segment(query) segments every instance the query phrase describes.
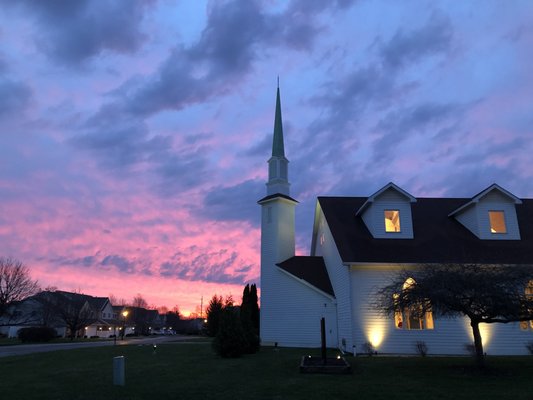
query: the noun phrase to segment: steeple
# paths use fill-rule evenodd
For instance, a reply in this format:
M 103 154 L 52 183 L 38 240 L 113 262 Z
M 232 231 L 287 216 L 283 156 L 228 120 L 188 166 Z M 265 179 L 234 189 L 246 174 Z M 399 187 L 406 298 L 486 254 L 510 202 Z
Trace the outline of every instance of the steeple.
M 283 130 L 282 122 L 281 109 L 280 92 L 279 85 L 278 83 L 276 102 L 275 117 L 274 128 L 273 141 L 272 152 L 272 156 L 285 157 L 284 151 Z
M 279 77 L 278 79 L 274 127 L 272 150 L 272 157 L 268 160 L 269 168 L 269 178 L 267 184 L 267 195 L 280 194 L 289 196 L 289 189 L 290 185 L 288 181 L 288 162 L 284 152 L 284 145 L 283 130 L 281 112 L 281 105 L 279 83 Z

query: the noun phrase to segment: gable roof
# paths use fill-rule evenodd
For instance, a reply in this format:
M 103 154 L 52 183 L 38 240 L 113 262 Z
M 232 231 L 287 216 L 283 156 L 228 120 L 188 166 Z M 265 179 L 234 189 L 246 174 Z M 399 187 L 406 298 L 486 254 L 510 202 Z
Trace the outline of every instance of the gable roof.
M 343 263 L 425 263 L 462 262 L 504 264 L 533 264 L 533 199 L 522 200 L 522 205 L 516 207 L 521 239 L 504 241 L 479 239 L 460 223 L 447 215 L 472 199 L 458 198 L 419 198 L 411 206 L 414 238 L 390 240 L 373 238 L 361 217 L 354 214 L 354 210 L 359 210 L 368 199 L 364 197 L 319 197 L 318 200 L 332 234 Z
M 499 192 L 510 199 L 516 204 L 522 204 L 522 200 L 500 186 L 494 183 L 490 186 L 472 197 L 472 199 L 450 213 L 449 216 L 453 216 L 457 214 L 462 210 L 478 202 L 484 197 L 491 192 L 495 190 Z
M 324 257 L 312 256 L 294 256 L 276 265 L 291 275 L 303 280 L 323 292 L 333 297 L 335 296 L 323 258 Z
M 410 194 L 393 183 L 389 182 L 388 184 L 383 187 L 367 198 L 363 205 L 356 210 L 356 215 L 360 215 L 370 204 L 374 202 L 376 198 L 377 198 L 386 191 L 390 189 L 394 190 L 408 199 L 412 203 L 414 203 L 418 200 Z

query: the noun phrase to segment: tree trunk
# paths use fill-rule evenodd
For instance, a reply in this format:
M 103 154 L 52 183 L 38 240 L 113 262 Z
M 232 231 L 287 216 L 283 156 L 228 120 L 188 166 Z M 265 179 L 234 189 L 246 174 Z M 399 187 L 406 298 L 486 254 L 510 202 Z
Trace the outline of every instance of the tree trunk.
M 479 323 L 480 322 L 471 320 L 470 326 L 472 327 L 474 339 L 475 354 L 476 362 L 477 366 L 481 368 L 484 367 L 484 355 L 483 348 L 482 339 L 479 328 Z

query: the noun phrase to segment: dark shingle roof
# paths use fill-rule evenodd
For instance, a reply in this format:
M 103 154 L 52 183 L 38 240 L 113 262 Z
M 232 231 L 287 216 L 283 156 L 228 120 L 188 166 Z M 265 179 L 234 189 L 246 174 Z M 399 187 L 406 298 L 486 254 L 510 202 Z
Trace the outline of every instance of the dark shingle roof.
M 472 199 L 465 198 L 417 198 L 417 202 L 411 204 L 414 239 L 374 239 L 360 216 L 355 216 L 356 212 L 368 198 L 362 197 L 319 197 L 318 199 L 343 262 L 422 263 L 469 262 L 498 264 L 533 264 L 533 199 L 525 199 L 522 204 L 515 205 L 520 229 L 521 240 L 482 240 L 478 238 L 454 218 L 447 215 Z
M 282 198 L 298 203 L 298 201 L 287 195 L 279 193 L 277 193 L 275 194 L 269 195 L 257 201 L 259 202 L 256 202 L 260 204 L 263 202 L 277 198 Z
M 292 275 L 305 281 L 323 292 L 332 296 L 335 296 L 326 268 L 323 258 L 314 256 L 294 256 L 276 265 Z

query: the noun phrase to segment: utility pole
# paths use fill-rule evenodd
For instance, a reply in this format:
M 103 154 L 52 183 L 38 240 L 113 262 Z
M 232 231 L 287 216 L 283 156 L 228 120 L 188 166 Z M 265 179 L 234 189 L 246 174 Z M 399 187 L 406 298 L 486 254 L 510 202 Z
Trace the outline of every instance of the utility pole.
M 203 318 L 203 294 L 201 297 L 201 305 L 200 318 Z

